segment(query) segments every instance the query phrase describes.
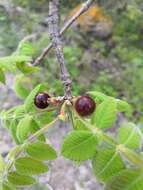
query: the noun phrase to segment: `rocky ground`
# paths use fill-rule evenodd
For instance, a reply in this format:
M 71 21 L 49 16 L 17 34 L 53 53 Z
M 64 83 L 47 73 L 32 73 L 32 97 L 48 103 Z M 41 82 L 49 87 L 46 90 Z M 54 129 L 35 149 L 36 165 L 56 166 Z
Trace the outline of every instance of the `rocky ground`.
M 91 167 L 91 163 L 89 162 L 84 163 L 79 166 L 75 163 L 68 160 L 65 160 L 60 154 L 60 146 L 66 133 L 71 130 L 71 125 L 67 124 L 60 123 L 50 129 L 47 135 L 48 138 L 58 152 L 59 155 L 57 160 L 53 161 L 54 162 L 49 163 L 49 166 L 50 170 L 47 175 L 45 175 L 41 176 L 40 181 L 40 182 L 41 183 L 32 187 L 28 189 L 30 190 L 63 190 L 102 190 L 103 188 L 97 183 L 92 171 Z M 6 109 L 13 106 L 18 104 L 20 102 L 19 101 L 15 96 L 13 92 L 12 86 L 13 82 L 13 78 L 10 74 L 7 77 L 7 86 L 0 86 L 0 90 L 1 94 L 0 99 L 1 109 Z M 2 128 L 2 123 L 1 121 L 0 134 L 0 153 L 5 157 L 10 148 L 14 146 L 14 144 L 11 139 L 8 133 L 5 129 Z M 42 185 L 43 186 L 39 185 L 42 184 L 46 184 L 44 186 Z

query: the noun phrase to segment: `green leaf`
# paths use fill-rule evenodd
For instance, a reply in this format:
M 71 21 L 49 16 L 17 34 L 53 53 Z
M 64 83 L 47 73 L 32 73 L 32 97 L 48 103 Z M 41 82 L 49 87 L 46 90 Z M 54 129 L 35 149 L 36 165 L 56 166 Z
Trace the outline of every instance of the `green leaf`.
M 62 152 L 63 156 L 72 160 L 78 161 L 82 161 L 87 160 L 93 157 L 96 151 L 97 138 L 96 137 L 92 132 L 84 131 L 73 131 L 66 137 L 62 146 Z
M 89 91 L 88 94 L 90 95 L 95 99 L 96 103 L 100 103 L 108 99 L 110 97 L 108 96 L 103 93 L 96 91 Z
M 7 156 L 7 159 L 10 160 L 14 159 L 15 158 L 15 154 L 16 156 L 20 151 L 21 153 L 22 147 L 23 146 L 15 146 L 15 147 L 11 149 Z
M 96 103 L 100 103 L 111 98 L 115 100 L 113 101 L 115 101 L 117 106 L 117 110 L 120 112 L 125 112 L 130 113 L 131 111 L 131 106 L 125 101 L 118 99 L 113 98 L 110 96 L 108 96 L 100 92 L 96 91 L 89 91 L 88 94 L 92 96 L 93 96 L 94 100 L 95 98 Z
M 6 113 L 8 112 L 3 110 L 0 114 L 0 116 L 1 122 L 3 127 L 9 129 L 10 123 L 11 123 L 11 119 L 9 119 L 8 115 L 10 114 Z
M 11 124 L 12 120 L 14 120 L 18 117 L 19 118 L 20 117 L 22 113 L 21 114 L 22 111 L 21 110 L 23 106 L 16 106 L 6 111 L 2 111 L 0 115 L 2 121 L 4 126 L 5 127 L 9 129 Z
M 2 190 L 15 190 L 12 188 L 7 184 L 2 184 Z
M 2 172 L 5 166 L 4 160 L 3 159 L 1 155 L 0 156 L 0 174 Z
M 36 183 L 36 180 L 32 177 L 24 175 L 21 175 L 15 172 L 11 172 L 7 175 L 9 176 L 7 177 L 9 182 L 17 186 L 28 186 Z
M 19 105 L 21 106 L 16 106 L 8 110 L 3 112 L 2 114 L 2 118 L 5 117 L 5 119 L 15 119 L 15 117 L 16 119 L 15 114 L 18 113 L 18 115 L 22 113 L 24 113 L 24 109 L 23 105 Z
M 123 162 L 119 154 L 116 150 L 115 148 L 109 149 L 111 148 L 101 148 L 103 149 L 99 149 L 98 153 L 95 156 L 93 160 L 93 168 L 95 175 L 98 179 L 102 181 L 106 181 L 113 176 L 123 169 L 125 167 Z
M 30 129 L 32 134 L 33 134 L 39 130 L 40 128 L 40 127 L 36 120 L 32 119 L 31 126 L 31 128 Z M 39 136 L 38 137 L 39 142 L 40 141 L 44 141 L 45 143 L 46 139 L 44 135 L 45 134 L 43 134 Z
M 118 150 L 122 156 L 124 156 L 126 160 L 127 160 L 132 164 L 133 164 L 137 167 L 138 165 L 139 168 L 143 168 L 143 159 L 141 154 L 139 154 L 132 150 L 123 146 L 124 145 L 119 145 Z
M 46 88 L 46 84 L 44 83 L 45 84 L 40 84 L 35 87 L 28 96 L 25 101 L 25 108 L 27 112 L 29 112 L 33 111 L 34 107 L 35 109 L 34 101 L 35 97 L 38 93 L 43 92 Z
M 13 118 L 14 116 L 14 118 L 19 120 L 20 119 L 24 117 L 26 113 L 25 114 L 25 109 L 24 105 L 19 105 L 21 106 L 17 106 L 16 110 L 14 112 Z
M 17 127 L 17 134 L 16 132 L 17 138 L 18 138 L 20 142 L 22 142 L 27 138 L 30 131 L 31 124 L 32 120 L 32 116 L 27 115 L 22 119 L 21 119 Z
M 24 75 L 17 75 L 15 79 L 14 88 L 15 91 L 17 96 L 20 98 L 25 99 L 29 94 L 31 86 L 31 81 L 29 77 L 25 77 Z
M 23 55 L 27 56 L 32 57 L 35 52 L 34 49 L 35 48 L 31 45 L 33 44 L 28 41 L 24 41 L 22 40 L 19 44 L 17 49 L 15 53 L 17 55 Z
M 15 166 L 18 173 L 26 175 L 35 175 L 47 172 L 48 170 L 48 166 L 43 163 L 40 161 L 30 157 L 20 157 L 22 158 L 18 158 L 15 162 Z
M 16 190 L 16 188 L 11 184 L 10 184 L 6 181 L 4 181 L 2 185 L 2 190 Z
M 119 99 L 115 99 L 117 103 L 117 110 L 120 112 L 124 112 L 131 113 L 131 106 L 125 101 Z
M 16 65 L 19 70 L 23 73 L 26 74 L 30 74 L 34 72 L 39 71 L 39 68 L 37 67 L 32 66 L 25 62 L 17 62 Z
M 27 148 L 26 146 L 26 151 L 30 156 L 36 158 L 34 159 L 45 160 L 52 160 L 56 159 L 57 155 L 56 156 L 56 151 L 48 144 L 46 144 L 42 142 L 34 142 L 36 143 L 28 144 Z
M 133 169 L 126 169 L 122 171 L 117 175 L 110 180 L 106 185 L 105 190 L 142 190 L 143 188 L 143 172 L 141 170 Z
M 84 124 L 78 119 L 74 119 L 74 129 L 79 130 L 90 130 L 84 125 L 86 124 Z
M 42 127 L 51 122 L 52 122 L 53 118 L 54 114 L 55 116 L 55 111 L 50 111 L 52 112 L 44 112 L 38 115 L 38 113 L 36 117 L 35 116 L 36 121 L 40 127 Z
M 97 128 L 108 128 L 113 127 L 111 126 L 115 123 L 116 119 L 116 114 L 117 110 L 116 108 L 116 104 L 114 100 L 115 99 L 109 98 L 111 99 L 108 99 L 102 102 L 97 108 L 97 109 L 94 114 L 92 118 L 92 124 L 95 124 Z
M 18 138 L 17 137 L 17 129 L 18 123 L 17 119 L 13 119 L 11 122 L 9 129 L 12 137 L 13 139 L 16 143 L 16 144 L 20 144 L 20 142 Z
M 1 68 L 5 71 L 6 69 L 6 71 L 15 72 L 16 70 L 16 64 L 21 62 L 24 63 L 22 62 L 26 63 L 24 62 L 30 62 L 31 60 L 31 58 L 27 56 L 21 56 L 11 55 L 13 56 L 9 56 L 0 58 L 0 64 Z
M 6 81 L 5 76 L 5 75 L 2 69 L 0 67 L 0 83 L 1 81 L 4 85 Z
M 120 128 L 119 128 L 117 136 L 117 141 L 119 144 L 123 144 L 130 148 L 134 149 L 139 148 L 141 148 L 142 142 L 142 134 L 139 128 L 139 127 L 132 123 L 124 123 L 122 127 Z
M 13 109 L 13 114 L 12 112 L 10 116 L 9 114 L 10 122 L 10 124 L 9 129 L 13 139 L 14 139 L 17 144 L 20 144 L 20 142 L 18 138 L 17 137 L 17 129 L 19 121 L 25 114 L 25 108 L 22 104 L 21 106 L 16 106 L 14 110 Z

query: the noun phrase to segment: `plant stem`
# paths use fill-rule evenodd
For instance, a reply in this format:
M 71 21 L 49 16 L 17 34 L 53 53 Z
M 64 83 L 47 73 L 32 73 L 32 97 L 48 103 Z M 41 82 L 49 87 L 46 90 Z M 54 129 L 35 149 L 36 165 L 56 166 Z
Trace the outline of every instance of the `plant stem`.
M 65 99 L 70 100 L 72 99 L 71 88 L 72 80 L 71 82 L 70 76 L 66 67 L 65 62 L 64 56 L 62 43 L 59 30 L 59 4 L 60 6 L 59 0 L 50 0 L 49 3 L 49 32 L 52 43 L 55 50 L 56 55 L 58 63 L 60 67 L 61 79 L 64 85 L 65 90 L 64 97 L 65 95 Z
M 32 135 L 32 136 L 26 141 L 31 142 L 36 138 L 40 136 L 42 134 L 46 132 L 48 128 L 54 124 L 56 123 L 54 122 L 57 122 L 59 118 L 58 117 L 56 118 L 51 122 L 45 126 L 43 127 Z
M 67 30 L 79 17 L 80 16 L 88 10 L 93 1 L 94 0 L 87 0 L 86 2 L 82 4 L 81 8 L 65 23 L 63 27 L 60 31 L 60 36 L 64 34 Z M 51 42 L 42 52 L 40 56 L 33 62 L 33 66 L 34 64 L 35 66 L 40 64 L 47 55 L 50 50 L 53 46 L 53 45 Z

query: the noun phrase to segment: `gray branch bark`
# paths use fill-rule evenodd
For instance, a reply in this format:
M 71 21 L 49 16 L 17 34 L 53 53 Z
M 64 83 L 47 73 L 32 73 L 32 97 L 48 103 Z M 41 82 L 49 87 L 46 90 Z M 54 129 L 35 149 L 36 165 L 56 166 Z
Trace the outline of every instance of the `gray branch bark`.
M 64 85 L 65 89 L 65 95 L 64 93 L 65 99 L 71 100 L 72 96 L 71 91 L 71 87 L 72 81 L 70 80 L 70 76 L 66 67 L 65 62 L 64 56 L 63 49 L 60 32 L 59 23 L 59 8 L 60 4 L 59 0 L 50 0 L 49 3 L 49 32 L 52 43 L 52 45 L 55 51 L 57 59 L 57 61 L 60 67 L 61 77 L 61 79 Z

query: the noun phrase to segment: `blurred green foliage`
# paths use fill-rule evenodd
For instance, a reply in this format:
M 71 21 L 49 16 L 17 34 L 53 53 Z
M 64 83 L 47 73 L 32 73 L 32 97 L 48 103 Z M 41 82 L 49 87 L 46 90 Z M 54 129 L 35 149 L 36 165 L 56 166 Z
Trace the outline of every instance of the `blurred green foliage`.
M 142 92 L 143 88 L 143 30 L 142 20 L 143 16 L 143 4 L 142 0 L 127 0 L 118 2 L 114 0 L 109 1 L 101 0 L 98 3 L 105 8 L 105 12 L 111 16 L 113 23 L 113 33 L 110 39 L 103 40 L 95 38 L 94 33 L 85 33 L 85 31 L 72 27 L 67 33 L 64 38 L 65 45 L 64 50 L 67 65 L 73 81 L 73 91 L 75 95 L 85 93 L 89 90 L 97 90 L 113 96 L 120 97 L 126 100 L 133 105 L 135 117 L 137 120 L 143 112 L 143 107 L 141 103 L 143 100 Z M 38 38 L 33 42 L 35 50 L 34 58 L 39 55 L 41 51 L 49 42 L 47 34 L 47 15 L 48 5 L 47 0 L 35 1 L 19 0 L 7 1 L 0 4 L 0 45 L 1 55 L 8 54 L 15 50 L 18 43 L 22 38 L 32 33 L 38 34 Z M 63 90 L 62 85 L 59 79 L 59 68 L 53 55 L 52 50 L 42 65 L 43 71 L 41 75 L 39 76 L 34 75 L 36 82 L 46 80 L 49 84 L 50 92 L 56 94 L 62 94 Z M 68 16 L 66 14 L 81 1 L 63 0 L 62 15 L 62 21 Z

